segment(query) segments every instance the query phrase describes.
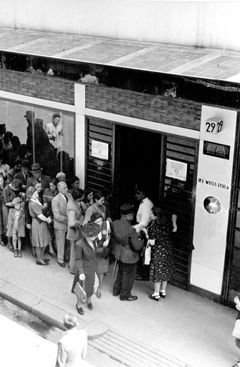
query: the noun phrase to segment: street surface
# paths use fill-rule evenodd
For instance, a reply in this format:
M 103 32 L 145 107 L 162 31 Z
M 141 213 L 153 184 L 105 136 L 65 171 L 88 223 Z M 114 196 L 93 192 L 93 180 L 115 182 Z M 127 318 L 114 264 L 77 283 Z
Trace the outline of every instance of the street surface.
M 43 321 L 31 313 L 15 305 L 0 297 L 0 333 L 1 359 L 0 366 L 9 367 L 17 366 L 20 367 L 55 367 L 57 348 L 57 341 L 61 338 L 63 331 Z M 116 361 L 90 346 L 88 348 L 87 360 L 97 367 L 119 367 L 123 365 L 120 361 Z
M 12 253 L 4 247 L 0 247 L 1 266 L 0 271 L 0 295 L 37 315 L 51 324 L 61 328 L 64 313 L 73 313 L 78 319 L 80 326 L 87 330 L 89 337 L 87 360 L 97 367 L 118 367 L 122 366 L 141 367 L 167 367 L 171 366 L 212 367 L 227 367 L 232 365 L 240 356 L 239 350 L 235 345 L 231 335 L 237 311 L 194 294 L 169 285 L 166 299 L 156 302 L 149 299 L 151 288 L 149 282 L 135 282 L 133 293 L 138 295 L 138 301 L 128 303 L 122 302 L 116 297 L 112 297 L 112 285 L 114 280 L 111 273 L 104 279 L 102 299 L 93 298 L 93 312 L 86 309 L 83 317 L 79 317 L 75 308 L 76 299 L 71 292 L 73 276 L 69 273 L 67 268 L 60 268 L 55 258 L 51 259 L 49 267 L 37 267 L 29 250 L 24 250 L 22 258 L 15 258 Z M 57 342 L 58 336 L 54 338 L 55 332 L 43 327 L 43 335 L 51 341 Z M 54 335 L 52 340 L 48 335 Z
M 0 298 L 0 334 L 1 356 L 1 366 L 8 367 L 18 366 L 23 367 L 33 367 L 54 366 L 56 358 L 56 344 L 46 339 L 47 337 L 52 335 L 52 331 L 50 326 L 44 323 L 36 317 L 4 300 Z

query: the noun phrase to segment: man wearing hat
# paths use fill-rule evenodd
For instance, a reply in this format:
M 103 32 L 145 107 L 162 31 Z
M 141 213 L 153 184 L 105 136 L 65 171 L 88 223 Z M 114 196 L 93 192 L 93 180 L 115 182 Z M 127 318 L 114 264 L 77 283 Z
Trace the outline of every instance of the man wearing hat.
M 128 204 L 124 204 L 120 207 L 121 219 L 113 221 L 113 234 L 115 242 L 114 247 L 115 247 L 114 252 L 115 257 L 118 262 L 118 274 L 113 286 L 113 295 L 115 296 L 120 295 L 120 300 L 125 301 L 133 301 L 137 300 L 137 296 L 132 295 L 131 293 L 134 282 L 136 271 L 136 266 L 139 259 L 139 252 L 144 246 L 143 240 L 139 239 L 136 230 L 130 225 L 134 217 L 134 209 L 133 205 Z
M 30 165 L 29 161 L 24 159 L 21 164 L 21 171 L 15 174 L 14 177 L 20 179 L 23 185 L 23 188 L 26 188 L 27 184 L 27 182 L 29 175 Z
M 37 181 L 41 183 L 41 187 L 43 192 L 48 185 L 49 185 L 50 177 L 48 176 L 42 175 L 42 169 L 39 163 L 35 163 L 31 165 L 31 171 L 32 177 L 29 177 L 27 181 L 27 187 L 31 186 L 33 183 Z

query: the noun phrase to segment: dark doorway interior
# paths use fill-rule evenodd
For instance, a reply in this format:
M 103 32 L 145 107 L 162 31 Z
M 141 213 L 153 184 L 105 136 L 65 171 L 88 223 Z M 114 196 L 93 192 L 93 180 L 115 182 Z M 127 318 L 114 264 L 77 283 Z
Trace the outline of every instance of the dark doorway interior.
M 134 202 L 135 187 L 136 183 L 142 183 L 147 189 L 149 198 L 155 203 L 159 197 L 160 175 L 161 141 L 161 135 L 157 133 L 153 133 L 148 131 L 122 126 L 116 126 L 115 141 L 115 180 L 114 189 L 116 201 L 119 205 L 124 202 Z

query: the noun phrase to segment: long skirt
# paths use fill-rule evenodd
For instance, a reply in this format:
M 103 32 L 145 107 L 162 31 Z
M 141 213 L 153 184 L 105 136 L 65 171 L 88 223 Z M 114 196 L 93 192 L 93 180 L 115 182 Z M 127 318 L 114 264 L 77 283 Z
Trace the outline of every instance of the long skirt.
M 36 218 L 33 218 L 32 223 L 32 243 L 33 247 L 44 247 L 50 244 L 51 242 L 51 238 L 50 234 L 48 230 L 47 223 L 45 222 L 41 222 L 40 224 Z

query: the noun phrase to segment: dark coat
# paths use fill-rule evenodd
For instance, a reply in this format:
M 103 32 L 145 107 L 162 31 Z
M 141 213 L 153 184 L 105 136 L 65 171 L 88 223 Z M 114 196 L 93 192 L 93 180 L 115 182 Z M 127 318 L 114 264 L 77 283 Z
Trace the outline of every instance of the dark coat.
M 113 231 L 114 245 L 114 249 L 113 253 L 114 253 L 116 259 L 124 263 L 128 264 L 132 264 L 136 263 L 139 259 L 139 251 L 143 248 L 144 242 L 143 240 L 139 239 L 136 231 L 130 224 L 126 219 L 122 218 L 113 222 Z
M 41 179 L 37 180 L 38 181 L 41 183 L 41 186 L 43 192 L 47 186 L 48 188 L 49 184 L 50 178 L 49 176 L 41 175 Z M 33 182 L 37 181 L 36 180 L 33 176 L 27 179 L 27 187 L 31 186 Z
M 29 177 L 29 175 L 23 176 L 23 173 L 21 172 L 19 172 L 15 174 L 14 177 L 15 178 L 17 178 L 21 180 L 21 181 L 24 186 L 27 186 L 27 181 Z
M 72 292 L 73 292 L 76 284 L 79 280 L 79 274 L 83 273 L 84 275 L 85 273 L 85 290 L 88 298 L 89 297 L 93 294 L 95 275 L 97 267 L 96 250 L 96 245 L 94 249 L 94 251 L 88 243 L 85 238 L 81 239 L 75 243 L 76 261 L 76 271 L 73 283 Z

